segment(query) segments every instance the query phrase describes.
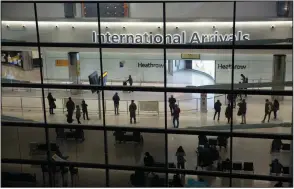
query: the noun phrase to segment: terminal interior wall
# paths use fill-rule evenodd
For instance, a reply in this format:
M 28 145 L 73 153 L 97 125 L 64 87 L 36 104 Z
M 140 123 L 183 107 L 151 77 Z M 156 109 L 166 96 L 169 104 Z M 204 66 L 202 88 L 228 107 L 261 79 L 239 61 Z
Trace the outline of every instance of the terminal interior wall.
M 138 67 L 138 63 L 149 64 L 147 63 L 158 64 L 164 64 L 163 55 L 162 53 L 130 53 L 106 52 L 103 55 L 103 71 L 108 71 L 108 79 L 111 80 L 122 81 L 127 79 L 128 75 L 132 75 L 134 81 L 140 82 L 164 82 L 163 72 L 164 73 L 163 67 L 158 68 L 154 67 L 152 68 Z M 273 55 L 269 54 L 265 55 L 250 55 L 240 54 L 235 56 L 235 66 L 239 66 L 244 69 L 239 69 L 235 68 L 235 82 L 239 82 L 241 73 L 242 73 L 251 80 L 252 79 L 256 80 L 263 79 L 263 82 L 271 81 L 272 77 L 273 61 Z M 67 52 L 45 51 L 47 52 L 43 52 L 45 64 L 44 69 L 45 79 L 68 80 L 68 67 L 59 67 L 55 66 L 55 60 L 67 59 Z M 224 66 L 232 64 L 232 56 L 229 54 L 201 54 L 201 60 L 216 60 L 216 83 L 231 83 L 231 69 L 221 69 L 221 66 Z M 100 62 L 98 53 L 90 52 L 80 52 L 80 58 L 81 80 L 88 80 L 88 76 L 95 70 L 100 74 Z M 287 62 L 286 66 L 287 70 L 286 75 L 286 81 L 292 81 L 292 56 L 287 54 Z M 179 60 L 180 64 L 179 70 L 184 69 L 184 61 L 180 59 L 180 53 L 176 54 L 167 54 L 167 60 Z M 124 62 L 123 67 L 120 67 L 120 62 Z M 173 70 L 177 70 L 174 63 Z

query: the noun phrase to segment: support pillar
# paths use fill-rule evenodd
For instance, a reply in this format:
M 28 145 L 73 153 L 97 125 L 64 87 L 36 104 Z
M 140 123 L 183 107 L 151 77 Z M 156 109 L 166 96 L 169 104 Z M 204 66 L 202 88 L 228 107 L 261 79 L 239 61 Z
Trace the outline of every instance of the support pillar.
M 72 84 L 79 84 L 81 83 L 80 78 L 80 70 L 79 53 L 77 52 L 69 52 L 68 55 L 68 61 L 69 75 L 69 79 Z M 80 92 L 80 90 L 76 89 L 71 89 L 71 94 L 79 94 Z
M 284 90 L 285 88 L 285 86 L 281 84 L 281 83 L 285 82 L 286 64 L 286 55 L 285 55 L 279 54 L 281 55 L 274 55 L 273 58 L 273 70 L 272 81 L 273 83 L 272 90 Z M 282 101 L 284 98 L 284 96 L 272 96 L 272 100 L 276 99 L 280 101 Z

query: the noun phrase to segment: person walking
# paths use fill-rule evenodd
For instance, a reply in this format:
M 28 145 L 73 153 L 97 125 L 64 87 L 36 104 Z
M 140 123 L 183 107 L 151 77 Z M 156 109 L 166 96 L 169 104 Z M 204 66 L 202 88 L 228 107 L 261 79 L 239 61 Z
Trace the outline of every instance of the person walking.
M 262 123 L 264 123 L 266 118 L 267 117 L 268 117 L 268 121 L 269 123 L 271 113 L 272 109 L 271 111 L 272 105 L 272 104 L 267 98 L 265 101 L 265 111 L 264 120 L 263 118 Z
M 76 105 L 76 117 L 78 124 L 81 124 L 80 120 L 81 114 L 81 110 L 79 106 L 80 105 Z
M 171 116 L 173 116 L 173 111 L 175 106 L 176 100 L 173 96 L 172 94 L 171 97 L 169 99 L 169 106 L 170 108 Z
M 179 126 L 179 119 L 180 109 L 177 104 L 175 104 L 173 112 L 173 122 L 174 128 L 178 128 Z M 176 123 L 177 121 L 177 125 Z
M 71 97 L 69 97 L 67 102 L 66 105 L 67 110 L 68 114 L 68 119 L 71 120 L 72 120 L 73 113 L 75 108 L 75 104 L 72 100 Z
M 225 115 L 228 121 L 228 125 L 229 124 L 232 118 L 231 104 L 229 103 L 227 107 L 226 108 Z
M 51 95 L 53 94 L 49 93 L 48 94 L 47 98 L 48 100 L 49 108 L 49 112 L 50 114 L 54 114 L 54 111 L 53 111 L 56 107 L 55 101 L 57 100 Z
M 215 120 L 216 115 L 218 114 L 218 122 L 220 118 L 221 107 L 222 105 L 220 101 L 218 99 L 217 102 L 215 102 L 214 106 L 215 112 L 213 120 Z
M 130 105 L 129 106 L 130 118 L 130 122 L 132 125 L 132 119 L 134 119 L 134 123 L 136 124 L 136 113 L 137 107 L 135 103 L 134 104 L 134 100 L 132 100 Z
M 129 77 L 127 81 L 127 83 L 128 81 L 131 87 L 133 83 L 133 80 L 130 74 Z M 134 91 L 130 91 L 128 92 L 132 92 Z
M 238 116 L 241 116 L 241 120 L 242 118 L 241 124 L 246 124 L 246 116 L 247 108 L 247 104 L 244 98 L 240 103 L 238 103 L 239 108 L 238 112 Z
M 185 169 L 185 164 L 186 160 L 185 160 L 184 156 L 186 156 L 185 152 L 182 146 L 179 146 L 175 155 L 176 155 L 177 159 L 177 168 L 180 169 Z
M 87 108 L 88 106 L 85 102 L 85 100 L 82 100 L 82 102 L 81 106 L 82 106 L 83 117 L 84 121 L 86 116 L 87 120 L 90 120 L 88 116 L 88 112 Z
M 279 109 L 279 103 L 277 99 L 275 99 L 273 105 L 273 106 L 274 119 L 277 119 L 277 112 Z
M 119 105 L 120 97 L 119 97 L 117 92 L 116 92 L 113 97 L 114 98 L 112 98 L 114 103 L 114 107 L 115 115 L 119 115 Z

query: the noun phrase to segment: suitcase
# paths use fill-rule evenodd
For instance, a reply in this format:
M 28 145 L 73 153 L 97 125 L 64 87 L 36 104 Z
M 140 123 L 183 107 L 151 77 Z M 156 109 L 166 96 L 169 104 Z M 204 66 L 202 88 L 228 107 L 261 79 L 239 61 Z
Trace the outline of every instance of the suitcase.
M 123 83 L 123 86 L 127 86 L 127 82 L 125 80 Z

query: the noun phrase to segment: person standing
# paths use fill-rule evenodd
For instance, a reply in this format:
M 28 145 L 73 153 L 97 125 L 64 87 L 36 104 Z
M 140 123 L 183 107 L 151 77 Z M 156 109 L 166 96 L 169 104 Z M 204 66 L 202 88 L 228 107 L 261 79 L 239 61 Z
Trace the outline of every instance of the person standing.
M 219 100 L 216 101 L 218 102 L 215 102 L 214 106 L 215 112 L 213 120 L 215 120 L 216 114 L 218 114 L 218 121 L 219 121 L 221 109 L 222 104 L 221 104 Z
M 130 74 L 129 77 L 127 81 L 127 83 L 128 81 L 131 87 L 133 83 L 133 80 Z M 134 91 L 129 91 L 132 92 Z
M 177 168 L 180 169 L 185 169 L 185 164 L 186 160 L 185 160 L 184 156 L 186 156 L 185 151 L 184 151 L 182 146 L 179 146 L 175 155 L 176 155 L 177 159 Z
M 173 116 L 173 111 L 175 106 L 176 100 L 173 96 L 172 94 L 171 97 L 169 99 L 169 106 L 170 108 L 171 116 Z
M 82 102 L 81 107 L 82 105 L 83 118 L 85 121 L 85 115 L 87 118 L 87 120 L 90 120 L 88 116 L 88 112 L 87 108 L 88 106 L 85 102 L 85 100 L 82 100 Z
M 277 119 L 277 112 L 279 109 L 279 103 L 277 99 L 275 99 L 273 105 L 274 119 Z
M 263 118 L 262 123 L 264 123 L 266 118 L 267 116 L 268 118 L 268 123 L 270 119 L 271 110 L 272 106 L 272 104 L 267 98 L 265 101 L 265 111 L 264 120 Z
M 134 119 L 134 123 L 136 124 L 136 113 L 137 107 L 135 103 L 134 104 L 134 100 L 132 100 L 130 105 L 129 106 L 130 118 L 130 122 L 132 125 L 132 119 Z
M 228 121 L 228 125 L 229 124 L 232 118 L 231 104 L 229 103 L 227 107 L 226 108 L 225 115 Z
M 247 104 L 244 98 L 238 105 L 239 106 L 238 115 L 241 116 L 242 122 L 241 120 L 241 124 L 246 124 L 246 116 L 247 108 Z
M 174 128 L 178 128 L 179 126 L 179 119 L 180 109 L 177 104 L 175 104 L 173 112 L 173 122 Z M 177 125 L 176 123 L 177 121 Z
M 76 105 L 76 117 L 78 124 L 81 124 L 80 120 L 81 114 L 81 110 L 79 106 L 80 105 Z
M 49 112 L 50 114 L 54 114 L 53 110 L 56 108 L 56 104 L 55 103 L 56 99 L 54 98 L 53 97 L 51 93 L 48 93 L 47 99 L 48 99 L 49 108 Z
M 72 100 L 70 96 L 68 99 L 68 103 L 67 101 L 66 106 L 68 114 L 68 119 L 71 120 L 72 120 L 73 113 L 75 108 L 75 104 Z
M 119 115 L 119 105 L 120 97 L 119 97 L 117 92 L 116 92 L 113 97 L 114 98 L 112 98 L 114 103 L 114 107 L 115 115 Z

